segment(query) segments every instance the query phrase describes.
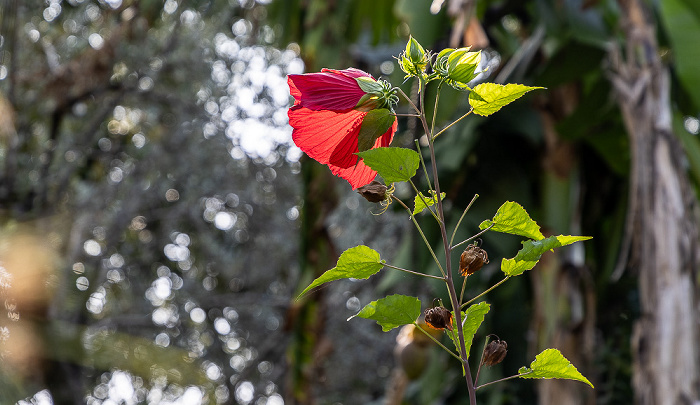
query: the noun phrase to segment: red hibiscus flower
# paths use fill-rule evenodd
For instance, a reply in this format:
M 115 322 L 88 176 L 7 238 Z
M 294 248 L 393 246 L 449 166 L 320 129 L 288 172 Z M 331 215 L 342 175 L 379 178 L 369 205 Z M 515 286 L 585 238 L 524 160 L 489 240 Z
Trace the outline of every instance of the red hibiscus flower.
M 293 142 L 311 158 L 328 166 L 335 175 L 347 180 L 354 190 L 369 183 L 375 178 L 377 173 L 366 165 L 355 153 L 362 150 L 389 146 L 397 129 L 397 122 L 390 110 L 395 97 L 388 83 L 375 81 L 369 74 L 357 69 L 351 68 L 344 70 L 323 69 L 320 73 L 314 73 L 288 76 L 288 84 L 295 101 L 288 113 L 290 124 L 293 128 Z

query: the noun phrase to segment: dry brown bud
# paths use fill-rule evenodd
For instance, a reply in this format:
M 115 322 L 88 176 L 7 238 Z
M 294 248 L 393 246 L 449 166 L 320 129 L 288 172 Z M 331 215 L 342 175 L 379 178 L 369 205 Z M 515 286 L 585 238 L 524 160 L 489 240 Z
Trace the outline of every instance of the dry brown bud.
M 438 329 L 445 329 L 452 330 L 452 315 L 450 311 L 444 307 L 440 306 L 439 307 L 429 308 L 425 310 L 425 320 L 428 325 L 433 328 Z
M 371 202 L 376 203 L 384 201 L 387 197 L 387 186 L 375 180 L 370 183 L 357 189 L 357 192 L 366 199 Z
M 463 276 L 470 275 L 477 271 L 485 264 L 489 263 L 487 251 L 475 245 L 469 245 L 462 254 L 460 258 L 460 272 Z
M 482 360 L 482 364 L 488 366 L 492 366 L 499 363 L 503 361 L 507 353 L 507 343 L 503 340 L 497 339 L 490 342 L 486 347 L 483 354 Z

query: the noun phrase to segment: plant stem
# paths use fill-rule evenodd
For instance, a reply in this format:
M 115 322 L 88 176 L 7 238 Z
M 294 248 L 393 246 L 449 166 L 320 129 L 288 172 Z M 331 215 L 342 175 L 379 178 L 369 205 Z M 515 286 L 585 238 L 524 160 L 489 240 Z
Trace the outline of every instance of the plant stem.
M 419 276 L 437 279 L 440 280 L 444 280 L 444 278 L 442 277 L 418 272 L 402 268 L 388 264 L 384 263 L 383 265 L 386 267 L 412 274 Z
M 428 183 L 429 190 L 433 190 L 429 175 L 427 170 L 423 156 L 421 152 L 420 151 L 420 143 L 418 139 L 415 140 L 416 146 L 416 150 L 417 148 L 418 153 L 427 183 Z
M 474 239 L 483 234 L 492 228 L 495 224 L 491 224 L 490 226 L 482 230 L 476 234 L 455 245 L 451 246 L 451 250 L 457 247 Z
M 409 214 L 411 219 L 418 230 L 423 240 L 430 252 L 433 258 L 444 278 L 446 278 L 445 272 L 442 267 L 441 264 L 431 246 L 423 232 L 422 229 L 416 220 L 410 209 L 401 200 L 396 197 L 392 195 L 392 198 L 405 208 Z
M 419 96 L 421 112 L 421 121 L 429 141 L 429 146 L 437 203 L 437 211 L 440 219 L 439 224 L 446 260 L 445 266 L 446 270 L 446 274 L 445 281 L 447 285 L 450 298 L 455 317 L 459 339 L 460 353 L 461 360 L 465 375 L 469 396 L 470 405 L 476 405 L 476 397 L 467 355 L 461 319 L 461 307 L 458 301 L 458 297 L 454 285 L 451 267 L 451 249 L 448 238 L 445 223 L 445 218 L 439 182 L 433 140 L 435 140 L 430 131 L 425 117 L 424 106 L 424 92 L 425 86 L 421 77 Z
M 486 383 L 476 387 L 475 389 L 477 390 L 486 386 L 500 382 L 516 378 L 532 373 L 532 371 L 529 372 L 515 375 L 504 378 Z
M 431 213 L 436 220 L 436 221 L 440 222 L 440 220 L 435 213 L 428 203 L 428 201 L 426 200 L 424 195 L 420 192 L 410 178 L 408 181 L 416 193 L 416 195 L 420 197 L 425 206 Z
M 490 334 L 486 339 L 479 364 L 474 381 L 475 386 L 478 382 L 478 380 L 480 373 L 481 367 L 482 369 L 484 355 L 490 339 Z
M 422 332 L 442 348 L 446 351 L 452 356 L 461 361 L 461 358 L 456 354 L 436 339 L 429 333 L 416 323 L 414 321 L 414 325 Z
M 470 300 L 461 305 L 462 308 L 472 302 L 486 294 L 494 289 L 503 283 L 510 278 L 510 276 L 506 276 L 505 278 L 494 285 L 488 289 L 484 291 Z
M 467 116 L 474 110 L 472 109 L 469 110 L 469 111 L 453 122 L 441 130 L 435 135 L 432 138 L 433 140 L 437 138 L 437 137 L 448 129 L 450 128 L 458 122 L 460 121 Z
M 418 114 L 421 114 L 421 111 L 405 93 L 400 87 L 396 87 L 396 88 L 401 94 L 409 103 Z
M 470 208 L 474 202 L 479 196 L 479 194 L 475 194 L 474 196 L 468 205 L 463 212 L 454 229 L 450 239 L 450 245 L 452 245 L 454 238 L 459 227 L 463 219 Z M 452 249 L 455 247 L 453 246 L 450 248 Z

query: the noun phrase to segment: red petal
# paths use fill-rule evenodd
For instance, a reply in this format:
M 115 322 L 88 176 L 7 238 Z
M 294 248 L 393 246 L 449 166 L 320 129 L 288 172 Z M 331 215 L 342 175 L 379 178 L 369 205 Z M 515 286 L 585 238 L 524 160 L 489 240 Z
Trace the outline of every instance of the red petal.
M 295 106 L 289 109 L 289 123 L 294 128 L 293 135 L 294 143 L 303 151 L 312 158 L 324 164 L 328 164 L 338 147 L 346 137 L 357 139 L 362 120 L 367 113 L 354 110 L 341 113 L 327 110 L 315 111 L 299 106 Z M 337 153 L 334 161 L 341 163 Z M 349 163 L 345 162 L 348 166 L 354 164 L 354 162 Z
M 349 69 L 342 71 L 325 69 L 321 72 L 298 75 L 288 75 L 288 82 L 291 94 L 295 100 L 294 105 L 314 110 L 323 110 L 344 111 L 354 108 L 365 93 L 359 86 L 354 77 L 371 76 L 357 69 Z

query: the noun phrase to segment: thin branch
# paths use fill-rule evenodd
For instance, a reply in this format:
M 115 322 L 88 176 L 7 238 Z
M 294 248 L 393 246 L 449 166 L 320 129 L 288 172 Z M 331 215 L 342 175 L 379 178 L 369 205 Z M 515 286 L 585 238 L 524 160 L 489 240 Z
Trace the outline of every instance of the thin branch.
M 427 336 L 434 342 L 437 344 L 451 355 L 461 362 L 462 362 L 462 359 L 456 354 L 436 339 L 429 333 L 421 327 L 418 324 L 414 322 L 413 324 L 422 332 Z
M 425 198 L 425 196 L 420 192 L 410 178 L 408 181 L 418 196 L 419 196 L 426 207 L 431 213 L 438 223 L 440 223 L 440 219 L 439 219 L 434 211 L 433 211 Z
M 468 205 L 463 212 L 454 229 L 452 235 L 450 239 L 450 246 L 453 246 L 450 248 L 451 250 L 455 247 L 452 244 L 457 231 L 461 223 L 467 212 L 475 201 L 479 196 L 479 194 L 475 194 L 474 196 Z
M 433 141 L 435 139 L 441 134 L 466 117 L 472 113 L 474 108 L 470 108 L 470 110 L 459 118 L 444 128 L 432 137 Z
M 401 94 L 409 103 L 418 114 L 421 114 L 421 111 L 405 93 L 400 87 L 396 87 L 395 89 L 397 89 Z
M 442 267 L 436 255 L 427 239 L 422 230 L 422 229 L 416 220 L 410 209 L 401 200 L 396 197 L 392 195 L 392 198 L 405 208 L 409 212 L 410 217 L 420 234 L 424 242 L 428 248 L 441 273 L 442 273 L 443 277 L 446 277 L 445 272 Z
M 412 274 L 419 276 L 431 278 L 440 280 L 444 280 L 444 278 L 442 277 L 437 276 L 418 272 L 391 265 L 389 264 L 383 263 L 384 266 L 387 267 L 404 272 Z
M 506 276 L 505 278 L 494 285 L 488 289 L 484 291 L 470 300 L 461 305 L 461 308 L 463 308 L 467 305 L 474 301 L 483 296 L 497 287 L 510 278 L 512 276 Z
M 483 234 L 492 228 L 495 224 L 491 224 L 490 226 L 482 230 L 476 234 L 462 241 L 455 245 L 451 246 L 450 250 L 452 250 L 457 247 L 474 239 Z
M 483 384 L 479 386 L 475 387 L 475 391 L 486 386 L 500 382 L 520 377 L 532 373 L 532 371 L 521 374 L 519 374 L 511 376 L 497 380 L 487 383 Z

